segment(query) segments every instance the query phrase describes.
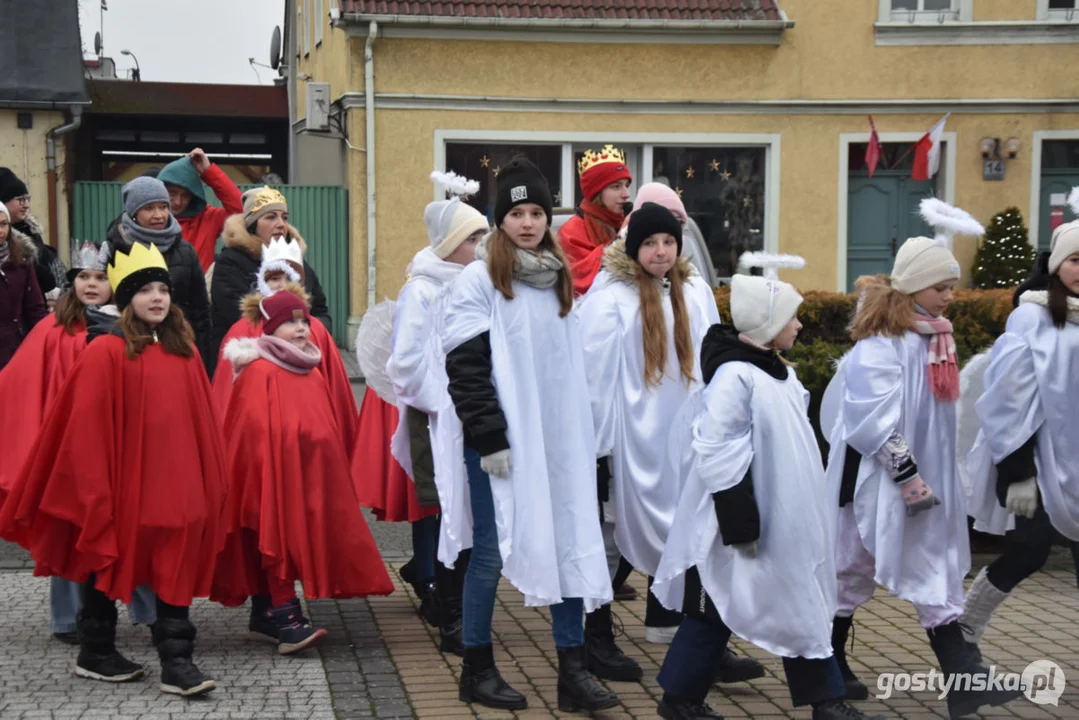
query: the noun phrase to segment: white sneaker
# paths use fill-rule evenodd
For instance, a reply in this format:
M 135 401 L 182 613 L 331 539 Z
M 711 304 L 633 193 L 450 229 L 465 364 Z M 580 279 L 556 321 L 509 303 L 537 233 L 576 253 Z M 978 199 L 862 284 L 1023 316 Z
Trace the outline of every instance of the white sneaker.
M 669 627 L 646 627 L 645 638 L 647 643 L 670 645 L 678 629 L 678 626 L 671 626 Z

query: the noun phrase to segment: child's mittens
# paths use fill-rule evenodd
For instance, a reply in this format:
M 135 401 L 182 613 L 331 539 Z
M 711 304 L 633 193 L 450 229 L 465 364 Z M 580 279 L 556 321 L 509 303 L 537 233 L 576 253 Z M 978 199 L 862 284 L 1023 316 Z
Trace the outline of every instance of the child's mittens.
M 876 454 L 877 459 L 885 468 L 900 490 L 905 504 L 907 516 L 912 517 L 925 510 L 942 503 L 919 475 L 915 461 L 905 440 L 899 433 L 893 432 Z
M 1036 476 L 1012 484 L 1007 488 L 1006 509 L 1011 513 L 1028 518 L 1033 518 L 1038 508 L 1038 489 Z
M 907 516 L 912 517 L 925 510 L 941 504 L 940 500 L 916 472 L 913 476 L 900 482 L 899 485 L 906 508 Z

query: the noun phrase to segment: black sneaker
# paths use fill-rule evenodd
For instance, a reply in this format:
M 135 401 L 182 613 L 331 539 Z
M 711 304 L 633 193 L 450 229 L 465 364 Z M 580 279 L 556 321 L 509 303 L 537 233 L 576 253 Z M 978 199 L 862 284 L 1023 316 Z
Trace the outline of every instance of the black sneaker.
M 297 653 L 322 641 L 329 634 L 325 629 L 313 627 L 309 624 L 297 624 L 293 626 L 279 629 L 278 652 L 282 655 L 288 655 Z
M 125 658 L 115 650 L 105 655 L 96 655 L 86 652 L 80 652 L 76 663 L 75 674 L 79 677 L 107 682 L 117 683 L 131 681 L 142 677 L 146 674 L 144 667 Z
M 264 613 L 252 611 L 249 622 L 249 638 L 253 640 L 276 643 L 278 642 L 278 629 L 269 613 Z
M 174 657 L 162 663 L 160 690 L 165 693 L 179 695 L 183 697 L 191 697 L 201 695 L 211 691 L 217 687 L 215 681 L 204 675 L 190 659 L 185 657 Z
M 836 699 L 823 702 L 813 706 L 812 715 L 812 720 L 885 720 L 884 716 L 880 715 L 870 716 L 855 708 L 844 701 Z
M 65 644 L 76 646 L 80 644 L 76 630 L 69 632 L 57 632 L 53 633 L 53 638 Z

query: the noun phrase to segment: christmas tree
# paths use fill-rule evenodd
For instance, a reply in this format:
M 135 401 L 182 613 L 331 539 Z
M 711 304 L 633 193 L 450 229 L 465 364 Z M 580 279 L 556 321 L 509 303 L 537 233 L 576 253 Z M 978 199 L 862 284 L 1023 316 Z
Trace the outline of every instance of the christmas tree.
M 1028 240 L 1028 232 L 1018 208 L 1011 207 L 994 216 L 983 240 L 977 250 L 974 263 L 974 287 L 982 289 L 1006 288 L 1018 286 L 1027 276 L 1034 261 L 1035 253 Z

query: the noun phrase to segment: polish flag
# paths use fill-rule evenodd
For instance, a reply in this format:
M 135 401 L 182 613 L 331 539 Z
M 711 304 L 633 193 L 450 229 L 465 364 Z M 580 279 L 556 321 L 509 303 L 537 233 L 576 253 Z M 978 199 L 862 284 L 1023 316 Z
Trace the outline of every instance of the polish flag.
M 915 145 L 915 153 L 911 175 L 913 180 L 929 180 L 939 171 L 942 140 L 946 120 L 950 113 L 941 118 Z

